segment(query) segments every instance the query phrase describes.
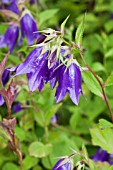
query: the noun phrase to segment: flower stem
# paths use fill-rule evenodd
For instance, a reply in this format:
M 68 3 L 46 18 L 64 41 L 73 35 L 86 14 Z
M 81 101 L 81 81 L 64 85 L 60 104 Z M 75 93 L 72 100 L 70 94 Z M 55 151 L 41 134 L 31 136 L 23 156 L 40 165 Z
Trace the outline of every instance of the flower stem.
M 111 119 L 113 123 L 113 114 L 111 108 L 109 104 L 108 99 L 105 92 L 104 88 L 104 84 L 101 82 L 99 78 L 96 74 L 89 66 L 86 62 L 84 58 L 82 53 L 80 53 L 80 56 L 83 61 L 85 65 L 88 69 L 93 75 L 96 79 L 101 87 L 104 101 L 105 102 L 107 107 L 110 114 Z

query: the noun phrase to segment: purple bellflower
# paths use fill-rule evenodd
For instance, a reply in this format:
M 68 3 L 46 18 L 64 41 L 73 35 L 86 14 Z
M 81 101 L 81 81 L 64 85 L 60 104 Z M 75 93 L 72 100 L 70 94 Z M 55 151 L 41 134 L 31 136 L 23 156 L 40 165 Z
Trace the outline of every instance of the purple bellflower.
M 81 73 L 79 68 L 75 63 L 71 63 L 71 64 L 67 69 L 66 66 L 61 66 L 60 71 L 59 69 L 58 85 L 56 89 L 56 101 L 57 103 L 61 101 L 65 96 L 68 91 L 70 97 L 74 104 L 78 105 L 79 99 L 79 97 L 82 92 L 81 84 L 82 82 Z
M 19 14 L 19 11 L 17 3 L 18 3 L 18 0 L 2 0 L 3 5 L 4 3 L 4 8 L 5 8 L 12 11 L 13 12 L 17 14 Z
M 10 71 L 7 69 L 6 68 L 2 76 L 2 80 L 3 86 L 5 86 L 9 80 L 10 78 Z M 4 104 L 4 100 L 1 94 L 0 95 L 0 106 L 2 106 Z
M 34 39 L 38 39 L 40 36 L 39 32 L 38 32 L 36 23 L 33 17 L 30 13 L 30 12 L 25 9 L 25 11 L 23 11 L 23 14 L 20 21 L 21 29 L 21 37 L 20 42 L 21 44 L 22 40 L 26 35 L 27 41 L 28 39 L 28 44 L 31 45 L 34 43 Z
M 19 34 L 19 30 L 18 26 L 13 24 L 14 25 L 10 25 L 5 33 L 5 34 L 0 36 L 0 48 L 7 46 L 9 47 L 7 48 L 11 51 L 9 52 L 12 53 L 17 41 Z
M 44 82 L 46 78 L 47 70 L 48 72 L 47 61 L 48 51 L 47 51 L 41 55 L 42 49 L 42 47 L 37 47 L 39 48 L 35 48 L 29 55 L 25 61 L 13 69 L 12 67 L 12 70 L 16 70 L 16 75 L 25 74 L 27 74 L 29 89 L 30 87 L 30 91 L 35 91 L 37 87 L 38 88 L 40 92 L 42 90 L 44 86 Z
M 66 159 L 63 158 L 59 160 L 55 165 L 52 170 L 72 170 L 72 165 L 70 160 L 63 163 L 63 161 Z
M 92 157 L 91 155 L 91 159 L 95 160 L 93 161 L 95 162 L 99 162 L 97 161 L 103 162 L 107 162 L 112 165 L 113 165 L 113 161 L 111 160 L 112 156 L 113 155 L 106 152 L 108 151 L 104 150 L 100 149 L 102 148 L 98 148 L 96 152 Z
M 22 107 L 20 102 L 18 102 L 14 104 L 12 108 L 12 109 L 14 112 L 15 113 L 16 113 L 24 109 L 24 107 Z

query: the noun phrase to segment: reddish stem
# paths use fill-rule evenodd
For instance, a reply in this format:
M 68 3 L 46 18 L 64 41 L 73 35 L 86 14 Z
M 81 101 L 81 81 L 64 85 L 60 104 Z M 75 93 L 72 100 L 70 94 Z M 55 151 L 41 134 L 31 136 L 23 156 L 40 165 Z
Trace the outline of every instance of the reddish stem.
M 104 85 L 100 80 L 96 74 L 89 66 L 84 59 L 83 55 L 82 54 L 81 52 L 80 55 L 84 63 L 90 72 L 91 72 L 98 82 L 100 84 L 102 91 L 104 102 L 105 102 L 111 117 L 112 123 L 113 121 L 113 114 L 108 101 L 104 88 Z

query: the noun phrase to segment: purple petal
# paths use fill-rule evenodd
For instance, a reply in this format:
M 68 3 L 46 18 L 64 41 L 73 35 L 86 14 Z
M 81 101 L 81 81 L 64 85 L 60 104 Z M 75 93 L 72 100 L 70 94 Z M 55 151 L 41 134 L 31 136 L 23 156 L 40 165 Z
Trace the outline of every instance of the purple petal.
M 69 68 L 68 71 L 69 83 L 68 92 L 71 99 L 76 105 L 78 105 L 80 93 L 82 92 L 81 85 L 82 81 L 80 69 L 79 68 L 76 64 L 72 63 Z
M 67 78 L 67 72 L 65 72 L 66 67 L 65 66 L 61 66 L 61 68 L 59 72 L 58 84 L 58 88 L 57 86 L 55 97 L 56 95 L 56 102 L 58 103 L 59 102 L 65 97 L 67 88 L 68 84 L 67 86 L 68 82 L 68 78 L 67 80 L 68 76 Z
M 2 76 L 2 82 L 4 86 L 6 85 L 10 78 L 10 73 L 9 69 L 5 69 L 5 70 Z
M 55 165 L 52 170 L 71 170 L 72 169 L 71 166 L 71 161 L 69 161 L 66 163 L 62 165 L 61 164 L 64 159 L 65 158 L 63 158 L 59 160 Z M 60 165 L 61 165 L 61 166 L 60 167 Z
M 31 45 L 34 43 L 34 39 L 40 37 L 40 33 L 39 35 L 37 28 L 36 23 L 31 15 L 30 15 L 26 13 L 21 19 L 20 21 L 21 27 L 21 35 L 22 37 L 20 38 L 24 38 L 26 35 L 28 42 L 28 44 Z M 38 32 L 36 33 L 33 32 Z
M 1 94 L 0 95 L 0 105 L 1 107 L 4 103 L 4 100 Z
M 10 25 L 7 30 L 5 34 L 4 33 L 4 37 L 3 35 L 0 41 L 0 48 L 5 47 L 3 46 L 8 46 L 9 49 L 12 54 L 12 52 L 16 44 L 19 34 L 19 30 L 18 26 L 12 25 Z
M 61 68 L 59 72 L 58 81 L 58 86 L 56 90 L 56 100 L 57 104 L 59 102 L 65 97 L 66 93 L 67 92 L 68 92 L 70 97 L 74 104 L 78 105 L 80 93 L 82 92 L 81 85 L 82 82 L 81 77 L 81 73 L 79 68 L 76 64 L 72 63 L 67 69 L 65 66 L 61 66 Z
M 9 4 L 7 8 L 7 9 L 12 11 L 17 14 L 19 14 L 19 10 L 17 4 L 18 3 L 13 2 Z
M 14 112 L 15 113 L 16 113 L 24 109 L 21 105 L 21 103 L 19 102 L 15 104 L 14 104 L 12 108 L 12 109 Z
M 35 64 L 37 60 L 37 59 L 40 55 L 42 50 L 42 47 L 38 47 L 40 48 L 36 48 L 30 53 L 25 61 L 19 65 L 18 66 L 16 70 L 16 75 L 24 74 L 32 72 L 35 72 L 36 64 Z
M 36 61 L 34 64 L 35 71 L 33 72 L 29 72 L 31 73 L 27 74 L 28 80 L 28 84 L 31 92 L 32 91 L 33 91 L 37 88 L 41 91 L 44 86 L 44 79 L 46 76 L 46 74 L 48 70 L 47 63 L 47 58 L 46 60 L 48 53 L 48 51 L 46 52 L 38 59 Z

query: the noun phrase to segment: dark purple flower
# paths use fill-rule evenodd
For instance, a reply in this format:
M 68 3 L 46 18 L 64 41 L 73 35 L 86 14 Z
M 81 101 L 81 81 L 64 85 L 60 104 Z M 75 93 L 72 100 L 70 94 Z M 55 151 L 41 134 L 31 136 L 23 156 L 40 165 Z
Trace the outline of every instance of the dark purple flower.
M 29 0 L 29 1 L 32 6 L 35 2 L 35 0 Z
M 32 14 L 26 13 L 22 16 L 22 17 L 20 21 L 21 29 L 21 37 L 20 42 L 22 42 L 22 40 L 26 35 L 27 41 L 28 39 L 28 44 L 31 45 L 34 43 L 34 39 L 38 39 L 40 36 L 39 32 L 38 32 L 36 23 L 34 19 L 31 15 Z
M 12 54 L 12 52 L 13 50 L 16 45 L 18 39 L 19 33 L 19 29 L 17 25 L 10 25 L 4 35 L 0 36 L 0 48 L 7 46 L 8 46 L 9 49 Z
M 71 161 L 69 160 L 69 161 L 65 161 L 66 159 L 63 158 L 58 161 L 55 165 L 52 170 L 72 170 L 72 165 L 71 165 Z M 63 162 L 64 161 L 64 162 Z
M 5 69 L 3 75 L 2 76 L 2 80 L 3 86 L 5 86 L 9 80 L 10 78 L 10 73 L 9 69 Z
M 18 3 L 17 5 L 18 1 L 19 0 L 2 0 L 3 5 L 4 3 L 4 8 L 12 11 L 17 14 L 19 14 Z
M 42 50 L 42 47 L 37 47 L 39 48 L 35 48 L 29 55 L 26 60 L 15 68 L 12 68 L 13 72 L 16 68 L 16 75 L 25 74 L 27 74 L 29 89 L 30 87 L 30 91 L 33 91 L 37 89 L 35 88 L 38 88 L 40 92 L 44 86 L 44 81 L 46 80 L 46 76 L 48 71 L 47 60 L 47 58 L 49 51 L 44 52 L 46 53 L 41 54 Z
M 9 80 L 10 78 L 10 71 L 7 69 L 6 68 L 2 76 L 2 80 L 3 86 L 5 86 Z M 2 106 L 4 104 L 4 100 L 1 94 L 0 95 L 0 106 Z
M 70 97 L 74 104 L 78 105 L 79 99 L 79 97 L 82 92 L 81 84 L 82 82 L 81 73 L 79 68 L 75 63 L 71 63 L 71 64 L 67 69 L 64 65 L 60 67 L 58 81 L 58 86 L 56 90 L 56 101 L 57 103 L 61 101 L 65 96 L 68 91 Z
M 15 113 L 16 113 L 24 109 L 21 105 L 21 103 L 19 102 L 15 104 L 14 104 L 12 108 L 12 109 L 14 112 Z
M 98 148 L 96 152 L 93 156 L 89 157 L 92 159 L 96 162 L 98 161 L 105 162 L 105 161 L 112 165 L 113 163 L 112 159 L 111 161 L 112 156 L 113 155 L 106 152 L 108 151 L 104 150 L 100 149 L 102 148 Z

